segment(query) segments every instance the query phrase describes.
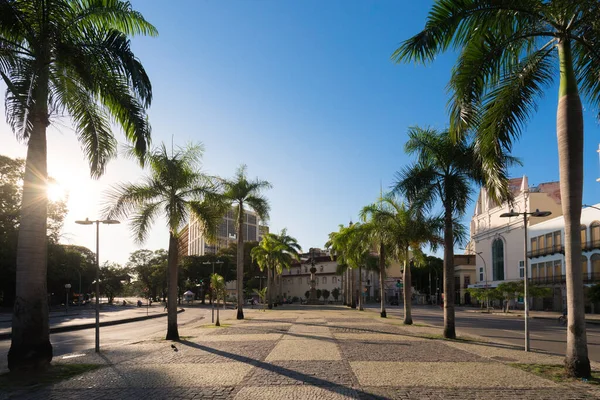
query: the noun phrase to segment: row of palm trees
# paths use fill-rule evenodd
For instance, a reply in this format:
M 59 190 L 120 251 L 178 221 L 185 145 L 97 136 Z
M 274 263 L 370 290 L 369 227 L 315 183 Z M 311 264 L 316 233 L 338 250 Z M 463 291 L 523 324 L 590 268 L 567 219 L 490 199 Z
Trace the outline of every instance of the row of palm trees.
M 296 239 L 288 235 L 285 228 L 278 234 L 269 233 L 263 237 L 259 244 L 251 250 L 251 256 L 253 260 L 257 262 L 261 271 L 267 271 L 267 300 L 269 309 L 273 309 L 273 297 L 275 276 L 282 274 L 284 268 L 289 270 L 294 261 L 299 261 L 300 257 L 301 248 Z
M 450 97 L 449 104 L 450 136 L 455 143 L 471 137 L 479 176 L 498 204 L 510 197 L 506 183 L 506 154 L 510 154 L 514 141 L 521 136 L 526 122 L 536 110 L 539 99 L 558 81 L 557 131 L 562 209 L 565 223 L 565 255 L 568 322 L 565 365 L 567 374 L 577 377 L 589 377 L 591 372 L 587 348 L 584 307 L 582 272 L 580 266 L 580 221 L 582 205 L 584 124 L 581 93 L 597 114 L 600 102 L 600 5 L 598 1 L 581 0 L 559 1 L 535 0 L 436 0 L 429 13 L 423 30 L 405 41 L 391 56 L 398 63 L 411 62 L 426 64 L 434 61 L 440 53 L 452 48 L 458 55 L 448 86 Z M 449 277 L 451 258 L 452 230 L 445 228 L 444 276 Z M 451 279 L 445 279 L 444 288 L 447 297 L 452 295 Z M 445 225 L 450 226 L 450 202 L 444 204 L 446 216 Z M 437 188 L 441 193 L 452 184 L 448 181 L 444 188 Z
M 168 264 L 168 299 L 177 299 L 178 265 L 178 241 L 179 233 L 192 216 L 197 219 L 207 241 L 214 242 L 223 216 L 234 207 L 235 211 L 238 247 L 237 266 L 237 319 L 243 319 L 243 274 L 244 260 L 243 249 L 245 212 L 247 208 L 252 209 L 263 222 L 268 218 L 269 204 L 262 191 L 271 187 L 269 182 L 257 179 L 249 181 L 244 164 L 238 169 L 233 179 L 226 179 L 208 176 L 199 169 L 199 163 L 203 152 L 202 145 L 190 145 L 170 151 L 163 145 L 147 154 L 149 173 L 140 183 L 127 183 L 113 186 L 108 193 L 103 214 L 108 218 L 129 218 L 136 242 L 143 243 L 154 220 L 159 216 L 165 217 L 169 231 Z M 177 302 L 168 301 L 168 319 L 167 340 L 179 340 L 177 321 Z M 287 237 L 282 233 L 282 241 Z

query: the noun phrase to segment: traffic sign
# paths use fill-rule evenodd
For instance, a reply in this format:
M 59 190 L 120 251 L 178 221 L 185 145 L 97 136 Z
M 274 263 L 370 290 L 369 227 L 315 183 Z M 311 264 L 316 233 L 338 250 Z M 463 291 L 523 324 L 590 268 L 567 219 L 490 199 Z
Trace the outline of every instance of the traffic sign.
M 400 288 L 404 285 L 399 281 L 397 281 L 396 286 L 398 288 Z

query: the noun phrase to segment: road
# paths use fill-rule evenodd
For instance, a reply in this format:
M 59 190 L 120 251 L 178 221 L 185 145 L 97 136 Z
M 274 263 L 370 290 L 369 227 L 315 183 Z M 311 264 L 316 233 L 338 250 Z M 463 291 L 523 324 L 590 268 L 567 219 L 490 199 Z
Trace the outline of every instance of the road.
M 120 343 L 141 339 L 156 337 L 164 337 L 166 332 L 167 316 L 158 318 L 104 327 L 100 328 L 100 347 L 111 346 Z M 51 342 L 53 346 L 54 357 L 86 350 L 93 349 L 95 345 L 95 329 L 89 329 L 67 332 L 55 333 L 51 334 Z M 178 314 L 178 325 L 182 325 L 196 321 L 203 317 L 209 321 L 211 312 L 210 308 L 186 308 L 186 312 Z M 10 346 L 10 340 L 0 341 L 0 356 L 4 362 Z
M 456 311 L 456 327 L 460 334 L 467 335 L 474 334 L 487 338 L 491 341 L 500 341 L 517 346 L 524 347 L 524 321 L 522 317 L 480 313 Z M 530 345 L 532 350 L 540 350 L 559 355 L 564 355 L 566 347 L 566 327 L 559 325 L 555 319 L 544 319 L 536 318 L 529 321 L 530 336 Z M 440 307 L 422 306 L 415 306 L 412 312 L 414 323 L 421 323 L 443 328 L 443 312 Z M 588 355 L 591 360 L 600 362 L 600 325 L 587 324 Z M 386 308 L 389 315 L 399 317 L 403 315 L 403 310 L 396 306 Z

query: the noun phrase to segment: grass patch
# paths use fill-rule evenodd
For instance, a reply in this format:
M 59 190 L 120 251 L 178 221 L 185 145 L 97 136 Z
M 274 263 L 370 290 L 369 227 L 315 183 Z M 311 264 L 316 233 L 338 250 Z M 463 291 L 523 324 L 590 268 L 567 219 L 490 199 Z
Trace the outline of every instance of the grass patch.
M 103 366 L 99 364 L 61 364 L 57 365 L 51 365 L 48 369 L 44 371 L 20 373 L 7 373 L 0 375 L 0 388 L 7 390 L 12 390 L 28 388 L 34 388 L 54 384 L 71 378 L 81 374 L 95 370 Z
M 592 375 L 590 379 L 584 380 L 570 377 L 566 375 L 565 367 L 561 365 L 529 364 L 517 363 L 511 363 L 508 365 L 536 375 L 553 381 L 558 383 L 565 382 L 572 382 L 581 381 L 595 385 L 600 385 L 600 372 L 596 371 L 592 371 Z

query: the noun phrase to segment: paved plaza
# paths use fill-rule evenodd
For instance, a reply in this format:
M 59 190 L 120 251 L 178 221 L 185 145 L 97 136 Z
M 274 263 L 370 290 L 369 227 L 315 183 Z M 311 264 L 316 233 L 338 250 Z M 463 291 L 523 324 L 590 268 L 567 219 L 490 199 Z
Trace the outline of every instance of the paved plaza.
M 183 327 L 179 332 L 183 337 L 180 343 L 166 341 L 159 338 L 148 338 L 120 346 L 108 347 L 99 355 L 87 352 L 57 359 L 54 363 L 86 363 L 103 364 L 102 368 L 44 388 L 13 393 L 9 398 L 46 399 L 253 399 L 466 399 L 579 399 L 600 398 L 600 392 L 595 385 L 583 383 L 557 383 L 523 371 L 510 365 L 515 363 L 561 364 L 561 356 L 538 353 L 525 353 L 511 346 L 494 343 L 439 340 L 432 335 L 441 333 L 439 329 L 423 326 L 404 327 L 397 318 L 380 319 L 374 311 L 359 312 L 342 307 L 326 309 L 304 307 L 295 309 L 278 309 L 266 311 L 246 310 L 246 321 L 233 320 L 233 311 L 225 312 L 222 320 L 226 326 L 218 328 L 197 324 Z M 600 366 L 593 362 L 596 371 Z

